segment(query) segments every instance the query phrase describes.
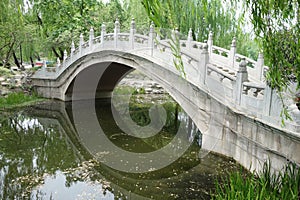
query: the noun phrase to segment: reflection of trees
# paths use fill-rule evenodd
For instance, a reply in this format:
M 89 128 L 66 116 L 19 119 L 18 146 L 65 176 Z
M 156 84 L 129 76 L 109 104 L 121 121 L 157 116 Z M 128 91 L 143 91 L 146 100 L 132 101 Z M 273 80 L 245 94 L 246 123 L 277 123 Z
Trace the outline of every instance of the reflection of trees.
M 125 194 L 130 196 L 139 195 L 156 199 L 164 198 L 171 199 L 178 197 L 183 198 L 184 191 L 186 186 L 181 184 L 190 184 L 188 180 L 193 180 L 196 186 L 199 178 L 208 178 L 207 175 L 200 175 L 187 177 L 186 172 L 190 170 L 201 162 L 209 164 L 208 169 L 214 169 L 213 165 L 217 166 L 219 161 L 211 164 L 209 159 L 204 159 L 200 160 L 198 156 L 200 149 L 196 141 L 189 148 L 184 155 L 169 166 L 159 170 L 151 172 L 139 174 L 134 174 L 119 172 L 93 160 L 92 155 L 87 151 L 75 132 L 73 126 L 64 114 L 53 110 L 53 105 L 50 110 L 40 108 L 33 112 L 12 114 L 8 117 L 3 117 L 0 114 L 0 124 L 1 128 L 0 139 L 0 181 L 3 180 L 3 184 L 0 182 L 0 198 L 5 199 L 22 199 L 30 197 L 30 193 L 35 186 L 42 184 L 46 176 L 53 175 L 63 172 L 66 179 L 65 187 L 69 187 L 77 182 L 83 182 L 100 183 L 103 188 L 102 192 L 113 191 L 116 198 Z M 140 150 L 141 146 L 149 151 L 149 149 L 154 150 L 168 143 L 175 135 L 178 127 L 174 127 L 174 124 L 184 124 L 189 131 L 186 136 L 186 139 L 197 134 L 195 127 L 190 118 L 173 102 L 163 104 L 167 112 L 167 121 L 165 126 L 161 132 L 156 136 L 145 139 L 134 138 L 122 133 L 112 118 L 111 107 L 102 103 L 96 106 L 99 120 L 101 126 L 113 143 L 124 149 L 124 144 L 128 143 L 130 148 Z M 132 109 L 139 112 L 131 112 L 133 117 L 144 111 L 144 115 L 148 115 L 149 105 L 139 106 L 139 109 Z M 41 191 L 37 191 L 36 195 L 40 197 L 45 196 Z M 28 115 L 39 116 L 39 118 L 31 117 Z M 186 177 L 186 182 L 181 181 Z M 207 192 L 211 188 L 205 188 Z M 25 126 L 30 123 L 30 127 Z M 54 122 L 58 122 L 56 126 Z M 25 197 L 21 196 L 25 193 Z
M 53 174 L 58 170 L 63 170 L 77 165 L 78 161 L 73 151 L 65 139 L 65 135 L 57 130 L 58 126 L 52 125 L 49 127 L 45 127 L 40 124 L 38 120 L 27 116 L 21 113 L 18 113 L 5 118 L 1 118 L 0 149 L 0 177 L 3 182 L 0 186 L 0 197 L 3 199 L 20 199 L 24 198 L 23 194 L 32 190 L 30 189 L 41 183 L 42 179 L 44 173 Z
M 161 148 L 169 143 L 173 139 L 177 132 L 180 124 L 182 123 L 186 129 L 186 137 L 187 141 L 192 136 L 192 142 L 197 135 L 197 138 L 199 134 L 197 128 L 189 116 L 181 110 L 180 106 L 176 102 L 168 100 L 163 105 L 167 114 L 167 119 L 165 125 L 159 133 L 152 137 L 143 139 L 137 138 L 122 132 L 113 120 L 107 121 L 103 116 L 112 119 L 112 114 L 110 109 L 110 105 L 106 106 L 96 106 L 96 109 L 100 125 L 104 132 L 113 143 L 119 147 L 124 149 L 136 152 L 145 152 L 154 151 Z M 104 172 L 108 170 L 101 168 L 106 178 L 110 181 L 127 190 L 145 197 L 152 197 L 156 199 L 165 198 L 163 197 L 170 198 L 170 194 L 175 191 L 172 187 L 172 181 L 178 181 L 175 177 L 182 174 L 184 176 L 185 172 L 196 166 L 201 162 L 198 156 L 200 149 L 197 141 L 194 141 L 182 157 L 170 165 L 162 169 L 152 172 L 137 174 L 124 173 L 111 169 L 106 173 Z M 149 109 L 154 104 L 148 103 L 144 100 L 143 102 L 134 101 L 134 97 L 131 98 L 129 111 L 132 119 L 141 126 L 147 126 L 150 122 Z M 172 194 L 178 196 L 179 194 Z
M 183 123 L 185 126 L 188 139 L 192 142 L 198 133 L 198 129 L 191 119 L 186 113 L 182 111 L 180 106 L 175 102 L 169 100 L 163 104 L 167 114 L 167 119 L 165 125 L 160 132 L 156 135 L 150 138 L 142 139 L 143 141 L 156 149 L 159 149 L 168 144 L 173 138 L 177 133 L 180 123 Z M 150 119 L 149 114 L 149 110 L 152 104 L 142 103 L 130 103 L 130 113 L 132 118 L 135 122 L 139 122 L 139 125 L 144 126 L 150 123 Z

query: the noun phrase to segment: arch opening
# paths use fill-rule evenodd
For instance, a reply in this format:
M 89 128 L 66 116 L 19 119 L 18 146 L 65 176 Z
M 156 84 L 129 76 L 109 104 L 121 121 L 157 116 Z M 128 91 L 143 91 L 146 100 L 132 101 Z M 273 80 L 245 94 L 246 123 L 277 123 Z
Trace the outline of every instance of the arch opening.
M 64 93 L 65 97 L 65 101 L 78 100 L 85 100 L 92 96 L 96 99 L 103 98 L 110 98 L 113 91 L 116 86 L 121 79 L 129 73 L 134 70 L 133 68 L 123 64 L 112 62 L 113 63 L 104 62 L 100 63 L 93 64 L 80 72 L 71 82 Z M 82 84 L 76 84 L 76 90 L 74 90 L 74 84 L 79 75 L 82 81 L 83 80 Z M 94 81 L 98 81 L 96 91 L 92 91 L 89 86 L 96 82 Z M 96 95 L 89 95 L 94 93 Z M 76 92 L 76 94 L 73 93 Z

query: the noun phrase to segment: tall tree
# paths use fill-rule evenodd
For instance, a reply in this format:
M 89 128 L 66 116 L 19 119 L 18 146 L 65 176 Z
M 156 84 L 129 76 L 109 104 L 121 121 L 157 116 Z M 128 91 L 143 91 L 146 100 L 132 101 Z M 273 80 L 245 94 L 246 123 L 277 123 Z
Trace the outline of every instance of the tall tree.
M 250 38 L 251 37 L 250 33 L 245 33 L 242 29 L 243 22 L 243 17 L 237 13 L 237 4 L 233 2 L 228 2 L 220 0 L 189 0 L 185 1 L 177 0 L 152 0 L 154 1 L 143 0 L 143 4 L 150 19 L 158 26 L 162 28 L 167 28 L 171 29 L 178 28 L 182 34 L 187 35 L 190 28 L 192 28 L 194 32 L 194 39 L 201 41 L 207 40 L 209 32 L 212 31 L 215 39 L 214 42 L 217 45 L 225 48 L 229 48 L 233 37 L 237 37 L 237 48 L 239 53 L 254 58 L 255 56 L 252 49 L 256 46 Z
M 25 26 L 23 14 L 23 5 L 24 5 L 22 0 L 4 0 L 0 2 L 0 62 L 5 68 L 9 62 L 13 55 L 15 61 L 18 66 L 19 64 L 18 60 L 16 54 L 17 49 L 19 48 L 24 38 L 24 26 Z
M 291 80 L 295 77 L 299 88 L 300 78 L 300 59 L 299 55 L 300 49 L 299 41 L 300 31 L 300 0 L 283 0 L 279 1 L 275 0 L 244 0 L 246 8 L 251 10 L 251 20 L 255 30 L 256 36 L 262 38 L 262 44 L 269 68 L 267 77 L 269 83 L 272 88 L 276 88 L 279 92 L 285 90 Z
M 245 8 L 250 10 L 251 20 L 257 37 L 261 38 L 263 49 L 269 69 L 266 76 L 267 81 L 271 88 L 276 89 L 283 103 L 282 117 L 290 119 L 287 106 L 283 98 L 283 92 L 285 92 L 291 83 L 296 83 L 299 90 L 300 86 L 300 47 L 299 43 L 300 33 L 300 0 L 244 0 Z

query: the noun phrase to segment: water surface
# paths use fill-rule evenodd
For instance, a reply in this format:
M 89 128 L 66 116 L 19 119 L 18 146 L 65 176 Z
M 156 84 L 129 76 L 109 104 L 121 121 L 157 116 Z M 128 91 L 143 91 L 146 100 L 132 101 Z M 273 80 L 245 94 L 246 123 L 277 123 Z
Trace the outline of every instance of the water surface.
M 187 151 L 178 159 L 170 165 L 160 169 L 154 169 L 144 173 L 131 173 L 119 171 L 111 168 L 95 158 L 81 138 L 77 131 L 79 124 L 74 124 L 72 104 L 53 101 L 1 113 L 0 118 L 0 199 L 7 199 L 210 199 L 209 193 L 214 189 L 215 180 L 225 176 L 227 170 L 236 170 L 240 168 L 233 160 L 201 149 L 201 134 L 190 118 L 185 113 L 170 97 L 137 96 L 132 99 L 129 110 L 131 119 L 141 126 L 145 126 L 151 122 L 148 111 L 152 104 L 160 104 L 166 109 L 167 119 L 165 124 L 157 135 L 147 138 L 134 137 L 120 129 L 113 117 L 111 104 L 109 100 L 96 101 L 95 108 L 100 126 L 109 140 L 119 148 L 131 152 L 147 153 L 161 148 L 168 144 L 175 136 L 181 123 L 186 127 L 185 140 L 191 144 Z M 86 101 L 81 101 L 80 113 L 86 112 Z M 113 152 L 107 151 L 105 156 L 118 156 Z M 126 158 L 120 158 L 120 165 L 126 164 Z M 95 141 L 96 144 L 102 146 L 101 141 Z M 88 119 L 82 123 L 88 123 Z

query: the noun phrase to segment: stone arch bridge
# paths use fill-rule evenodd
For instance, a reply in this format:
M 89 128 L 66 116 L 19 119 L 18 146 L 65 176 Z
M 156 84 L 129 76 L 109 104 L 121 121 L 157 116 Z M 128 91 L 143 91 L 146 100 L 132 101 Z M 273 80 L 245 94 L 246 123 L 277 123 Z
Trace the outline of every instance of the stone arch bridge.
M 263 54 L 259 53 L 258 60 L 256 61 L 236 53 L 236 42 L 233 38 L 230 50 L 224 49 L 213 45 L 212 33 L 209 34 L 207 42 L 197 42 L 192 40 L 192 31 L 190 30 L 186 40 L 182 40 L 174 30 L 170 37 L 174 39 L 160 38 L 155 32 L 154 26 L 151 25 L 147 35 L 137 33 L 134 20 L 133 19 L 129 33 L 120 33 L 120 23 L 116 21 L 113 33 L 107 33 L 105 25 L 101 26 L 101 36 L 94 37 L 94 29 L 90 29 L 89 40 L 85 42 L 81 34 L 77 49 L 73 42 L 68 56 L 65 50 L 63 63 L 58 60 L 56 67 L 49 67 L 45 65 L 33 75 L 32 79 L 35 89 L 41 96 L 66 101 L 91 97 L 109 97 L 118 81 L 131 70 L 137 69 L 162 85 L 165 89 L 183 108 L 192 118 L 203 134 L 203 141 L 207 137 L 214 137 L 216 142 L 204 144 L 204 148 L 231 156 L 245 166 L 260 169 L 260 161 L 269 158 L 278 163 L 284 163 L 287 158 L 300 163 L 300 155 L 294 155 L 295 148 L 300 150 L 300 115 L 294 103 L 289 103 L 293 120 L 287 122 L 285 127 L 281 127 L 281 102 L 274 91 L 267 86 L 264 80 L 264 72 L 268 69 L 264 64 Z M 172 44 L 177 39 L 180 46 L 180 52 L 186 76 L 185 79 L 173 65 L 178 61 L 172 50 Z M 87 84 L 77 87 L 77 96 L 72 93 L 77 75 L 82 75 L 85 79 Z M 263 148 L 256 148 L 248 144 L 249 140 Z M 95 88 L 86 87 L 92 84 L 98 84 Z M 224 140 L 231 141 L 230 145 L 225 145 Z M 270 152 L 275 152 L 274 156 L 270 156 Z

